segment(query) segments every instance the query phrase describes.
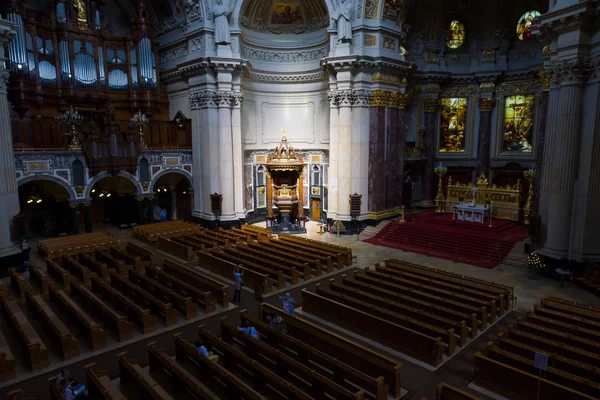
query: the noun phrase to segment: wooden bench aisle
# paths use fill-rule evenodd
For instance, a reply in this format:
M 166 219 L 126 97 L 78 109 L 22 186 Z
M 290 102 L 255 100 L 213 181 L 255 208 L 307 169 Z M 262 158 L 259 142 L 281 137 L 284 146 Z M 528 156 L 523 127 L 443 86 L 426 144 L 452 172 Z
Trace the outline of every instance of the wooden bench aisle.
M 126 351 L 121 353 L 117 354 L 119 361 L 119 371 L 120 385 L 134 384 L 138 391 L 137 393 L 140 398 L 150 398 L 154 400 L 173 400 L 173 397 L 168 394 L 166 390 L 161 387 L 149 374 L 145 373 L 136 360 L 129 359 Z
M 290 242 L 304 245 L 308 250 L 309 248 L 313 249 L 326 251 L 337 254 L 341 254 L 341 262 L 347 266 L 351 266 L 353 261 L 352 252 L 350 248 L 339 246 L 333 244 L 307 238 L 303 237 L 298 237 L 294 235 L 286 234 L 282 234 L 278 236 L 280 241 L 286 242 Z
M 88 393 L 89 392 L 90 399 L 128 400 L 115 386 L 110 378 L 104 370 L 98 370 L 96 364 L 92 363 L 85 366 L 86 372 Z
M 41 289 L 43 295 L 47 298 L 49 294 L 49 286 L 52 281 L 48 275 L 46 271 L 43 270 L 38 266 L 34 263 L 30 261 L 29 266 L 29 272 L 30 280 L 38 285 Z
M 105 248 L 105 247 L 118 244 L 118 239 L 114 236 L 105 232 L 95 232 L 93 233 L 87 233 L 55 238 L 39 240 L 38 243 L 38 251 L 42 257 L 58 257 L 65 254 L 70 255 L 85 251 L 89 251 L 95 248 Z
M 155 266 L 157 265 L 156 261 L 156 257 L 155 253 L 140 246 L 132 242 L 127 242 L 125 246 L 125 251 L 132 256 L 139 257 L 142 262 L 146 265 Z
M 463 391 L 452 386 L 444 382 L 442 382 L 437 386 L 436 391 L 436 400 L 479 400 L 479 398 Z
M 0 382 L 12 379 L 16 377 L 16 368 L 17 362 L 14 357 L 10 348 L 2 332 L 0 332 Z
M 157 240 L 157 248 L 169 254 L 179 258 L 187 262 L 191 262 L 195 256 L 193 249 L 189 246 L 182 244 L 170 239 L 160 236 Z
M 8 269 L 11 279 L 11 286 L 19 293 L 20 299 L 25 299 L 25 292 L 28 290 L 32 290 L 28 280 L 26 278 L 24 273 L 18 273 L 15 268 L 10 268 Z

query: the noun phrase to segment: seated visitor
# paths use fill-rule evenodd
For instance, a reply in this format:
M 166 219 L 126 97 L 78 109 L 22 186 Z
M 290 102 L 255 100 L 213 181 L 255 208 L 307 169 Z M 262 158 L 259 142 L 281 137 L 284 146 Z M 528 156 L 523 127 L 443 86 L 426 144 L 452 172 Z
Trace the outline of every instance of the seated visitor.
M 267 316 L 267 320 L 270 326 L 284 333 L 287 333 L 287 326 L 283 318 L 282 317 L 277 315 L 276 312 L 272 312 Z
M 65 394 L 65 399 L 79 399 L 86 398 L 87 396 L 86 386 L 77 382 L 71 378 L 70 369 L 68 368 L 63 368 L 56 378 L 56 382 L 61 388 Z M 67 397 L 67 392 L 70 397 Z M 64 388 L 61 387 L 64 385 Z
M 247 323 L 246 323 L 244 327 L 238 327 L 238 330 L 247 334 L 256 339 L 259 339 L 258 333 L 255 327 Z
M 293 316 L 295 315 L 295 301 L 292 296 L 288 293 L 286 293 L 285 296 L 280 296 L 280 300 L 282 301 L 282 310 L 287 313 Z
M 210 360 L 215 362 L 218 361 L 219 357 L 218 355 L 214 355 L 213 353 L 208 351 L 206 347 L 203 344 L 202 340 L 196 340 L 194 344 L 198 352 L 199 353 L 205 356 Z

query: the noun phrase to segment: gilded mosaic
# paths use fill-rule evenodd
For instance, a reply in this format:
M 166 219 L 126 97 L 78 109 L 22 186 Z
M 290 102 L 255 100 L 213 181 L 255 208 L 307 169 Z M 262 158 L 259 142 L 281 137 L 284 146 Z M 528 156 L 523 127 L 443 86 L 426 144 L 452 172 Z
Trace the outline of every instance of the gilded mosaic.
M 450 153 L 465 152 L 465 143 L 467 119 L 467 110 L 468 98 L 441 98 L 441 115 L 440 134 L 439 151 Z
M 504 131 L 502 144 L 501 148 L 503 152 L 511 152 L 532 153 L 533 125 L 533 110 L 535 95 L 514 95 L 505 97 L 504 126 Z

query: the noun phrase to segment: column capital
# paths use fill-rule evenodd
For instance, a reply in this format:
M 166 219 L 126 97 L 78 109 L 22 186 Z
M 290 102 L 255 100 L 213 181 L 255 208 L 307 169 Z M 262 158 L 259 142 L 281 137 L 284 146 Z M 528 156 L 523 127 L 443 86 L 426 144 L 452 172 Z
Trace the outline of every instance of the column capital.
M 590 69 L 591 60 L 587 59 L 585 60 L 563 61 L 552 65 L 546 69 L 552 86 L 565 85 L 579 85 L 584 84 L 587 80 Z
M 243 93 L 239 92 L 237 92 L 232 94 L 232 99 L 231 103 L 233 108 L 237 108 L 241 107 L 243 100 Z
M 410 94 L 404 93 L 398 93 L 397 108 L 401 109 L 405 109 L 408 105 L 410 100 L 409 95 Z
M 386 91 L 387 90 L 376 89 L 371 92 L 370 105 L 370 106 L 375 107 L 385 107 L 387 104 L 387 100 L 390 92 Z
M 218 107 L 218 100 L 217 92 L 213 90 L 206 90 L 190 93 L 188 97 L 190 104 L 190 109 L 194 110 L 195 109 L 214 108 Z
M 9 76 L 9 71 L 5 69 L 0 66 L 0 94 L 5 94 L 7 93 L 7 89 Z
M 364 107 L 369 106 L 372 95 L 370 90 L 363 89 L 353 90 L 354 101 L 355 99 L 354 104 L 355 106 Z
M 550 78 L 547 70 L 545 69 L 541 69 L 538 74 L 539 74 L 540 82 L 542 86 L 543 91 L 549 91 L 550 89 Z
M 330 107 L 337 107 L 339 104 L 339 97 L 336 91 L 329 91 L 327 95 L 328 96 L 328 100 L 330 104 Z
M 424 101 L 424 112 L 429 113 L 437 112 L 439 108 L 440 102 L 438 98 L 425 98 Z
M 342 91 L 338 91 L 338 98 L 339 106 L 342 107 L 350 107 L 355 104 L 356 98 L 356 91 L 352 90 L 340 90 Z
M 491 112 L 495 105 L 495 98 L 479 98 L 478 100 L 479 108 L 480 112 Z

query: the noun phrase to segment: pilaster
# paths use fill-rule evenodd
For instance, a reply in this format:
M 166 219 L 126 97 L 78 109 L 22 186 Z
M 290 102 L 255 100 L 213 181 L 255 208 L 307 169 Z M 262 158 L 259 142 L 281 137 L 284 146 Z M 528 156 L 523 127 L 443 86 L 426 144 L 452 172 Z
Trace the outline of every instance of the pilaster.
M 436 86 L 425 93 L 424 104 L 424 121 L 425 131 L 423 137 L 426 161 L 424 165 L 422 188 L 422 193 L 420 207 L 435 207 L 433 192 L 434 173 L 435 141 L 437 126 L 440 103 L 439 96 L 439 85 L 435 84 L 430 84 L 427 86 Z
M 336 219 L 338 210 L 338 156 L 339 152 L 338 147 L 339 103 L 339 95 L 334 91 L 330 91 L 328 94 L 328 98 L 330 106 L 330 144 L 329 161 L 328 192 L 328 218 Z
M 479 124 L 476 169 L 476 176 L 480 176 L 482 174 L 489 177 L 490 161 L 490 148 L 492 117 L 492 111 L 495 105 L 495 98 L 493 98 L 493 89 L 490 94 L 482 91 L 481 96 L 490 95 L 490 97 L 480 97 L 478 101 L 480 115 Z

